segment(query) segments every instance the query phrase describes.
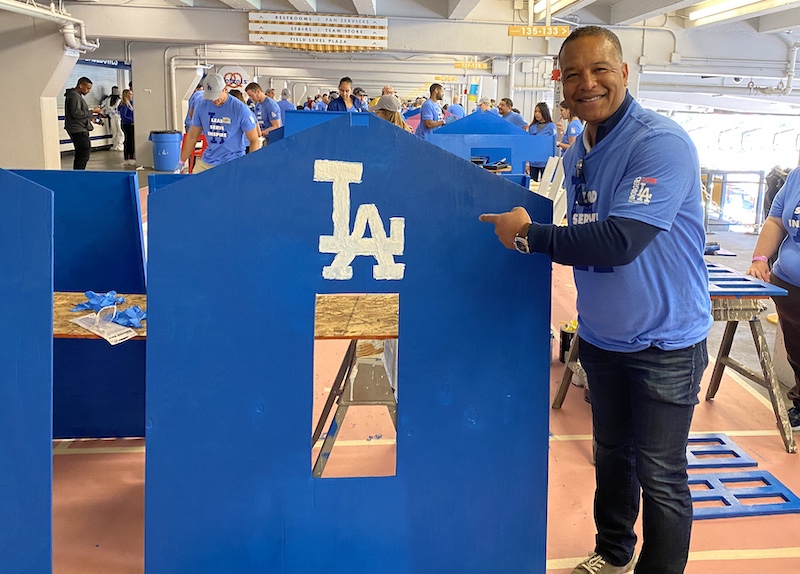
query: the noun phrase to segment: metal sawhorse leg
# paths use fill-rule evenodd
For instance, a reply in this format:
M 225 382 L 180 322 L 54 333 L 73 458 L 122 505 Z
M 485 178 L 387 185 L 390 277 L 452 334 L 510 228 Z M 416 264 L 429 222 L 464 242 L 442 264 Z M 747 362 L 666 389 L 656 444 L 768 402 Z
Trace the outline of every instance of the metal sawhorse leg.
M 715 320 L 727 322 L 706 397 L 707 401 L 714 398 L 718 390 L 725 367 L 729 367 L 745 377 L 759 384 L 767 389 L 779 429 L 787 453 L 796 453 L 797 449 L 780 387 L 775 372 L 772 360 L 760 320 L 760 314 L 767 307 L 758 299 L 733 298 L 712 299 L 712 313 Z M 729 354 L 739 321 L 748 321 L 761 365 L 763 377 L 730 357 Z
M 576 329 L 565 364 L 565 369 L 552 403 L 551 408 L 556 409 L 560 409 L 568 391 L 573 377 L 573 375 L 580 377 L 586 382 L 586 375 L 578 359 L 578 334 Z

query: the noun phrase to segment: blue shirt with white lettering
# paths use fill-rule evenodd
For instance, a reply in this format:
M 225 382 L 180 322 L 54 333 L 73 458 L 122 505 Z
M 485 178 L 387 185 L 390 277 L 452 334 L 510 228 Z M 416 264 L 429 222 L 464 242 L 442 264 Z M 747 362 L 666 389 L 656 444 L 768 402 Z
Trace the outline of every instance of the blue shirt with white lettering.
M 427 135 L 434 133 L 439 126 L 432 128 L 426 127 L 425 120 L 438 121 L 442 121 L 443 117 L 443 113 L 439 104 L 431 99 L 427 99 L 422 105 L 420 113 L 420 120 L 414 135 L 424 138 Z
M 202 161 L 214 166 L 233 160 L 244 155 L 245 149 L 243 134 L 257 127 L 255 116 L 246 105 L 234 97 L 229 96 L 221 106 L 216 106 L 211 100 L 201 100 L 196 107 L 192 120 L 192 126 L 201 127 L 203 132 L 206 136 L 208 146 L 202 157 Z
M 704 340 L 712 323 L 706 264 L 703 258 L 705 239 L 699 161 L 696 149 L 687 133 L 674 122 L 632 101 L 619 123 L 588 152 L 585 138 L 579 138 L 565 154 L 564 163 L 568 200 L 568 221 L 570 225 L 581 225 L 615 216 L 641 221 L 662 230 L 632 263 L 611 268 L 575 267 L 574 273 L 578 295 L 579 330 L 581 338 L 607 351 L 634 352 L 653 346 L 665 350 L 681 349 Z
M 783 226 L 787 230 L 788 235 L 781 245 L 778 253 L 779 257 L 772 270 L 779 278 L 792 285 L 800 287 L 800 169 L 795 169 L 789 175 L 784 185 L 777 194 L 770 209 L 769 216 L 781 219 Z

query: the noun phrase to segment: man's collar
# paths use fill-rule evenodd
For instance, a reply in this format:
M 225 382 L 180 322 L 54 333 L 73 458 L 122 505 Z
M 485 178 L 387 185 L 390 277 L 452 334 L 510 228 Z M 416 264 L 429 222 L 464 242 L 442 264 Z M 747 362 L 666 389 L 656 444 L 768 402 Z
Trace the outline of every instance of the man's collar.
M 615 113 L 606 120 L 598 124 L 595 137 L 595 145 L 599 144 L 602 139 L 608 135 L 621 120 L 633 101 L 633 98 L 630 93 L 626 89 L 626 95 L 622 103 Z

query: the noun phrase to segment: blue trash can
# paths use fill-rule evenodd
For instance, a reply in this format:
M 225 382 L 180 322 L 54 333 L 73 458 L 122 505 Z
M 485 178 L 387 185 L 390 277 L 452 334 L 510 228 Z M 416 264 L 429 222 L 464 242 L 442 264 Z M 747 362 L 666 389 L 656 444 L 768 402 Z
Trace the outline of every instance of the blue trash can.
M 182 137 L 181 131 L 169 130 L 167 131 L 151 131 L 148 139 L 153 143 L 153 157 L 154 167 L 156 171 L 174 171 L 180 160 Z

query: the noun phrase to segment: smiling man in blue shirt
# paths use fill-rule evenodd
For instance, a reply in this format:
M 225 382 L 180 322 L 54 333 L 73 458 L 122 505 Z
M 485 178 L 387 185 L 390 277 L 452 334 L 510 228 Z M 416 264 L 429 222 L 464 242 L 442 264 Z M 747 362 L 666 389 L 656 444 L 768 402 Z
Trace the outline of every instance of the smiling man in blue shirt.
M 568 198 L 568 227 L 532 224 L 526 211 L 520 207 L 503 214 L 484 214 L 479 219 L 495 224 L 495 232 L 505 246 L 526 253 L 544 253 L 554 261 L 573 266 L 578 296 L 580 362 L 588 375 L 597 448 L 595 510 L 597 534 L 593 553 L 573 570 L 573 574 L 620 574 L 634 571 L 636 536 L 633 529 L 643 498 L 643 543 L 635 572 L 642 574 L 683 574 L 687 562 L 692 519 L 685 450 L 701 377 L 707 363 L 706 338 L 711 322 L 707 272 L 703 257 L 705 242 L 698 156 L 690 137 L 675 122 L 643 108 L 626 92 L 628 73 L 618 38 L 607 29 L 590 26 L 576 29 L 563 43 L 559 57 L 565 98 L 572 112 L 587 123 L 583 135 L 567 150 L 564 160 Z

